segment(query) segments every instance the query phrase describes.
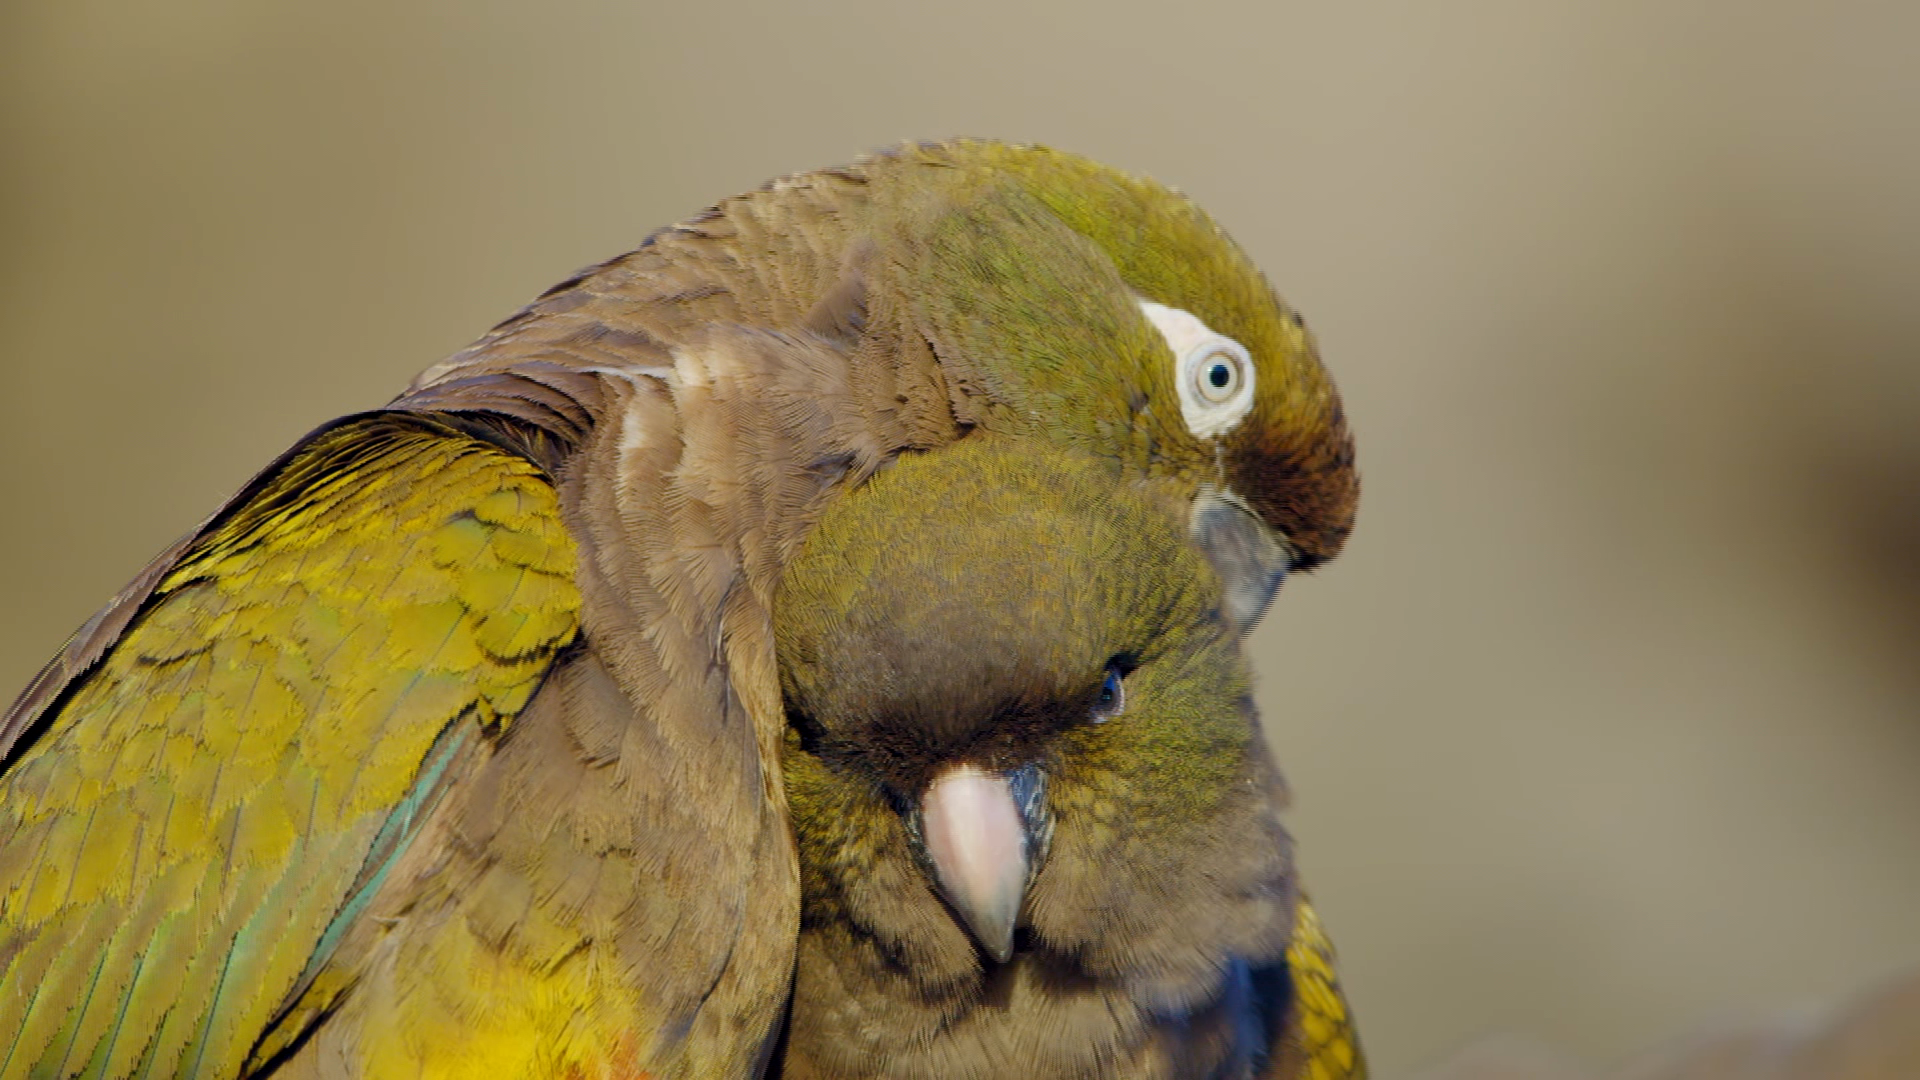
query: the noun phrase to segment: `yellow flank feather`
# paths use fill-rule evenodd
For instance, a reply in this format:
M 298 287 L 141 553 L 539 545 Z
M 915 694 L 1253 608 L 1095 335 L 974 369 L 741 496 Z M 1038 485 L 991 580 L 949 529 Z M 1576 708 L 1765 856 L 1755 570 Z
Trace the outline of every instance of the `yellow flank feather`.
M 423 763 L 452 723 L 508 724 L 578 629 L 573 550 L 551 485 L 530 462 L 422 420 L 375 418 L 319 435 L 187 552 L 119 642 L 0 776 L 0 1077 L 234 1076 L 289 996 L 368 866 L 380 829 L 416 789 Z
M 1292 1026 L 1299 1080 L 1366 1080 L 1367 1070 L 1351 1014 L 1337 980 L 1334 948 L 1310 902 L 1303 895 L 1297 903 L 1294 929 L 1287 956 L 1295 1000 Z
M 555 936 L 569 951 L 552 957 L 505 953 L 470 933 L 455 931 L 436 935 L 425 949 L 407 951 L 404 971 L 395 971 L 397 1011 L 364 1018 L 355 1046 L 360 1072 L 367 1077 L 404 1076 L 428 1080 L 632 1080 L 646 1076 L 640 1065 L 652 1047 L 642 1043 L 635 1018 L 645 1016 L 644 1004 L 632 991 L 630 977 L 605 969 L 602 960 L 579 948 L 577 937 Z

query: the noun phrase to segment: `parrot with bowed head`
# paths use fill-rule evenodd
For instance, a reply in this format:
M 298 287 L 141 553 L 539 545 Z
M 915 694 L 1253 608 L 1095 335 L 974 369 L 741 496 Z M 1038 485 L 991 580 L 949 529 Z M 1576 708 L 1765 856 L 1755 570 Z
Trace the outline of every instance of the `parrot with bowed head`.
M 728 200 L 558 285 L 374 412 L 338 419 L 299 442 L 85 624 L 0 720 L 0 1077 L 595 1077 L 756 1075 L 773 1061 L 795 969 L 802 885 L 780 762 L 788 725 L 772 616 L 777 588 L 821 518 L 904 454 L 934 460 L 987 436 L 1034 456 L 1086 455 L 1154 486 L 1218 581 L 1221 619 L 1238 631 L 1259 617 L 1285 574 L 1332 558 L 1349 532 L 1358 491 L 1350 438 L 1337 396 L 1302 323 L 1208 216 L 1168 188 L 1045 148 L 965 141 L 904 147 Z M 1304 909 L 1294 943 L 1317 941 Z M 946 825 L 922 819 L 935 850 Z
M 906 458 L 830 508 L 781 584 L 775 633 L 792 723 L 783 767 L 802 871 L 802 923 L 784 1077 L 1343 1077 L 1360 1075 L 1357 1047 L 1312 911 L 1296 895 L 1288 842 L 1277 817 L 1286 795 L 1260 736 L 1237 632 L 1214 574 L 1188 540 L 1177 488 L 1159 498 L 1103 460 L 1036 453 L 982 434 L 941 453 Z

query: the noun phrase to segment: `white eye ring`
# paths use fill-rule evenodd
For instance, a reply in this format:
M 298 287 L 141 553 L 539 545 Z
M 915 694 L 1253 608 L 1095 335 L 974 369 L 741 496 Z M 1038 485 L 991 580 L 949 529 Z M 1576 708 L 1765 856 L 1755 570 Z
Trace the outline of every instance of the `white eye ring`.
M 1174 357 L 1176 381 L 1183 417 L 1191 433 L 1202 439 L 1218 438 L 1234 430 L 1250 411 L 1254 400 L 1255 370 L 1249 351 L 1238 342 L 1215 331 L 1190 312 L 1142 300 L 1139 307 L 1166 341 Z

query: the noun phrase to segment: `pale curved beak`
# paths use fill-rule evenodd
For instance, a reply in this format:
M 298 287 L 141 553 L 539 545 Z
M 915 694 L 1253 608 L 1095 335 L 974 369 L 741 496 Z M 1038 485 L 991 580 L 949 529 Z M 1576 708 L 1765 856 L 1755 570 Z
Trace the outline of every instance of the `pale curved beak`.
M 940 890 L 983 949 L 1000 963 L 1012 956 L 1015 927 L 1029 877 L 1032 853 L 1026 825 L 1009 778 L 963 764 L 941 774 L 925 789 L 920 808 L 922 840 Z

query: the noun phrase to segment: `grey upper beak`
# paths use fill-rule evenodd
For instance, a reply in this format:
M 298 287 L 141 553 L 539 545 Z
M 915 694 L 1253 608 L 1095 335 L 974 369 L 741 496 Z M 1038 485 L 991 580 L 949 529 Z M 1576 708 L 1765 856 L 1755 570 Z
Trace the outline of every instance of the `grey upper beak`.
M 1208 488 L 1195 497 L 1190 522 L 1190 535 L 1212 564 L 1224 587 L 1223 614 L 1239 633 L 1249 631 L 1267 609 L 1294 561 L 1282 537 L 1278 536 L 1247 505 L 1231 493 Z

